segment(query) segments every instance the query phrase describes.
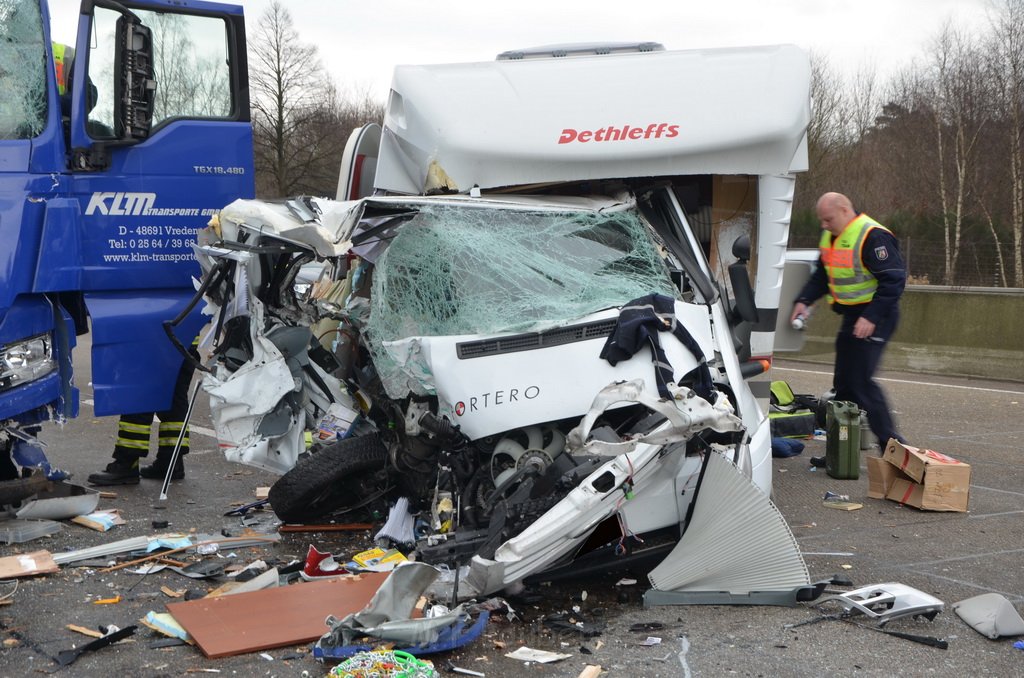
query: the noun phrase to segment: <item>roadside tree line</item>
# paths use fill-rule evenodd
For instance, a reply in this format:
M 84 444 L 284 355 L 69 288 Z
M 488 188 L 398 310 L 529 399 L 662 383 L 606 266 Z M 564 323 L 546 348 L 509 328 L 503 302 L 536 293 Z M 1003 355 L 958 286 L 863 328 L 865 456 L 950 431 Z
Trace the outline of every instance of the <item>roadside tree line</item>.
M 373 100 L 368 91 L 359 93 L 340 93 L 323 66 L 316 46 L 302 41 L 287 10 L 281 2 L 274 1 L 257 21 L 248 38 L 251 106 L 254 140 L 257 195 L 264 199 L 300 195 L 334 197 L 344 147 L 351 131 L 368 122 L 382 122 L 384 105 Z
M 933 39 L 923 58 L 883 83 L 869 67 L 851 77 L 841 78 L 825 59 L 812 55 L 813 120 L 809 133 L 810 171 L 799 178 L 794 210 L 794 241 L 804 246 L 815 246 L 820 230 L 813 212 L 817 196 L 832 189 L 849 194 L 856 207 L 891 227 L 904 243 L 912 242 L 909 265 L 917 283 L 1024 287 L 1024 20 L 1024 0 L 993 0 L 986 29 L 974 35 L 949 21 Z

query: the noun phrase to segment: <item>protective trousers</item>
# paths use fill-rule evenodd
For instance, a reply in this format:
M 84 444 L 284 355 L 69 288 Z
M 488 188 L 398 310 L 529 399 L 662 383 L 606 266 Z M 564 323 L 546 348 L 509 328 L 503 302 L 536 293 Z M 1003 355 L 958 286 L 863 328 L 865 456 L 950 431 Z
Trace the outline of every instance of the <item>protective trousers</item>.
M 156 413 L 141 413 L 121 415 L 118 426 L 118 434 L 112 458 L 119 461 L 132 462 L 148 455 L 151 432 L 154 417 L 159 420 L 157 457 L 169 459 L 183 428 L 184 433 L 180 455 L 188 454 L 190 448 L 189 431 L 185 418 L 188 411 L 189 397 L 189 387 L 194 371 L 194 365 L 185 359 L 178 373 L 169 410 Z
M 835 400 L 853 402 L 866 412 L 870 427 L 883 449 L 891 437 L 902 440 L 896 430 L 886 398 L 881 388 L 873 378 L 879 364 L 887 342 L 877 336 L 866 339 L 857 339 L 845 328 L 837 334 L 834 376 Z

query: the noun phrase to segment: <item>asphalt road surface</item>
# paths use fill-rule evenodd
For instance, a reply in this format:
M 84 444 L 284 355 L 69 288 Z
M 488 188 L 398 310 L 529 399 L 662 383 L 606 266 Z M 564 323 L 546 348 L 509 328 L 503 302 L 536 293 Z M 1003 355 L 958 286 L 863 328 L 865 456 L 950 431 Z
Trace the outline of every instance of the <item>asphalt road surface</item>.
M 1021 676 L 1024 652 L 1012 647 L 1013 639 L 989 640 L 968 627 L 948 608 L 953 603 L 987 591 L 1003 594 L 1019 611 L 1024 610 L 1024 469 L 1024 388 L 1022 384 L 888 373 L 882 376 L 903 433 L 912 444 L 937 450 L 972 464 L 969 513 L 933 513 L 867 498 L 867 476 L 863 463 L 858 480 L 835 480 L 807 463 L 810 456 L 824 454 L 824 442 L 809 440 L 802 456 L 774 460 L 774 499 L 800 546 L 813 580 L 840 573 L 857 586 L 897 581 L 939 597 L 948 607 L 933 620 L 908 619 L 892 622 L 887 629 L 947 640 L 946 651 L 835 620 L 786 628 L 821 616 L 813 604 L 786 607 L 709 605 L 642 608 L 643 573 L 624 573 L 641 581 L 635 586 L 615 586 L 624 572 L 537 587 L 538 597 L 517 607 L 519 622 L 492 622 L 482 638 L 435 660 L 492 676 L 578 676 L 587 664 L 602 666 L 606 676 Z M 101 574 L 96 567 L 65 567 L 58 573 L 21 580 L 9 603 L 0 607 L 0 676 L 26 676 L 57 671 L 56 654 L 91 640 L 65 627 L 128 626 L 171 601 L 160 589 L 213 588 L 217 582 L 196 582 L 166 571 L 144 577 L 121 571 Z M 218 451 L 205 406 L 196 411 L 186 481 L 172 484 L 167 503 L 158 502 L 159 482 L 116 488 L 117 498 L 101 500 L 100 508 L 119 508 L 126 524 L 103 534 L 66 522 L 58 535 L 0 547 L 0 555 L 43 549 L 56 553 L 154 533 L 153 521 L 167 521 L 171 530 L 213 533 L 241 530 L 240 518 L 222 515 L 237 503 L 253 501 L 256 488 L 272 484 L 273 475 L 225 461 Z M 61 673 L 77 676 L 177 676 L 200 673 L 240 676 L 324 676 L 331 667 L 311 659 L 309 645 L 209 660 L 195 647 L 152 648 L 159 635 L 141 626 L 131 640 L 83 656 Z M 84 401 L 81 416 L 63 427 L 48 426 L 43 435 L 51 462 L 73 472 L 78 483 L 110 460 L 117 419 L 92 416 L 87 364 L 78 366 Z M 276 546 L 221 551 L 241 564 L 260 558 L 280 562 L 304 556 L 308 543 L 336 552 L 371 547 L 370 533 L 334 534 L 286 535 Z M 777 363 L 773 378 L 788 380 L 797 393 L 823 393 L 832 379 L 827 369 L 809 363 Z M 586 637 L 571 631 L 553 632 L 539 622 L 546 615 L 561 611 L 604 628 L 600 636 Z M 503 655 L 521 645 L 572 655 L 552 665 L 526 664 Z M 864 505 L 861 510 L 839 511 L 821 506 L 826 490 L 844 494 Z M 273 529 L 272 514 L 262 514 L 263 527 Z M 102 605 L 94 602 L 117 595 L 119 603 Z M 634 624 L 648 624 L 647 631 L 629 631 Z M 659 644 L 644 645 L 648 636 L 660 638 Z

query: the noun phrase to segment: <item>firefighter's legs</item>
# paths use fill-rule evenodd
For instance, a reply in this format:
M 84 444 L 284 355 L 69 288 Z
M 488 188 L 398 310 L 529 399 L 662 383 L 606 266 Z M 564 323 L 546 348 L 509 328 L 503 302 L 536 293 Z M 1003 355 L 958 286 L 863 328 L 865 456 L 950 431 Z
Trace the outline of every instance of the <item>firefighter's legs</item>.
M 148 455 L 150 434 L 153 421 L 153 413 L 122 415 L 119 420 L 117 437 L 113 454 L 113 461 L 101 472 L 90 474 L 88 482 L 95 485 L 117 485 L 138 484 L 140 479 L 139 459 Z
M 193 365 L 188 361 L 184 361 L 179 371 L 174 389 L 170 409 L 156 414 L 160 421 L 158 432 L 158 450 L 154 463 L 141 468 L 140 473 L 143 478 L 161 480 L 165 478 L 179 435 L 182 439 L 178 458 L 171 475 L 172 480 L 185 479 L 183 457 L 190 452 L 189 428 L 186 420 L 190 396 L 189 389 L 194 371 Z M 190 350 L 195 351 L 194 347 Z

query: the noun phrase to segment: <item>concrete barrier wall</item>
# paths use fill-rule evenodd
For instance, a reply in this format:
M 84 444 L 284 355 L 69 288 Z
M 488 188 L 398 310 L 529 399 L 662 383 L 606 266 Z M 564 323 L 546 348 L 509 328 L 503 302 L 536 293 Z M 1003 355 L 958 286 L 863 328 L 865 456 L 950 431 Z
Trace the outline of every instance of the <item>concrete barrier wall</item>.
M 980 377 L 1024 382 L 1024 290 L 996 288 L 953 288 L 937 286 L 909 286 L 901 301 L 901 323 L 883 358 L 882 369 L 908 370 L 922 373 Z M 807 343 L 799 353 L 780 353 L 778 357 L 832 364 L 834 356 L 834 341 L 840 318 L 821 299 L 806 329 Z

